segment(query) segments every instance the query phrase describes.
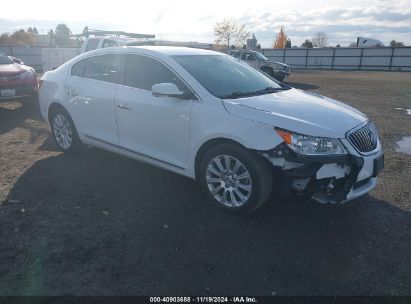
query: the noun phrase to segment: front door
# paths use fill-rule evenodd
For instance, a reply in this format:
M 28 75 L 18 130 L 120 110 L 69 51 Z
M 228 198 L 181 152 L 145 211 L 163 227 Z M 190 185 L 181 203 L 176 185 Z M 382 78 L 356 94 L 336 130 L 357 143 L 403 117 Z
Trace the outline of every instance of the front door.
M 153 96 L 151 90 L 152 85 L 160 83 L 175 83 L 180 90 L 188 93 L 189 89 L 182 82 L 171 70 L 160 61 L 146 56 L 128 54 L 125 59 L 125 68 L 123 84 L 119 86 L 116 96 L 116 114 L 120 146 L 139 154 L 179 168 L 186 168 L 188 161 L 189 127 L 190 123 L 190 114 L 194 99 L 189 97 L 183 98 L 164 96 Z

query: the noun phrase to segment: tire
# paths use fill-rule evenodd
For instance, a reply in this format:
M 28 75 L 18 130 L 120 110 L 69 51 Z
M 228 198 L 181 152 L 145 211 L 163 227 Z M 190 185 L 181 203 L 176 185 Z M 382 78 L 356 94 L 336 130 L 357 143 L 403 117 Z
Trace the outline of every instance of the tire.
M 80 140 L 74 124 L 70 116 L 66 110 L 62 107 L 58 107 L 52 111 L 50 115 L 49 120 L 54 142 L 60 150 L 66 153 L 73 153 L 81 151 L 83 147 L 83 145 Z
M 273 178 L 270 166 L 267 161 L 260 156 L 238 145 L 229 143 L 225 143 L 214 146 L 205 153 L 200 162 L 198 174 L 198 178 L 209 199 L 219 208 L 229 212 L 239 214 L 250 213 L 256 210 L 264 204 L 268 199 L 271 193 L 273 185 Z M 227 170 L 227 164 L 231 170 Z M 243 177 L 238 180 L 238 176 Z

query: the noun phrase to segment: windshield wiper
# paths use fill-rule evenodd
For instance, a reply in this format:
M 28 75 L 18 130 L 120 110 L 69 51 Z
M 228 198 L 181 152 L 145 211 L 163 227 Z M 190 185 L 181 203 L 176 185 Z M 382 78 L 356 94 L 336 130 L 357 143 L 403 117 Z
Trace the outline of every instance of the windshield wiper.
M 260 90 L 258 90 L 252 93 L 259 94 L 264 93 L 268 93 L 282 91 L 290 89 L 289 87 L 277 87 L 279 88 L 271 87 L 267 87 L 267 88 Z
M 232 92 L 231 94 L 220 97 L 223 99 L 232 99 L 248 96 L 254 92 L 242 92 L 238 91 L 236 92 Z
M 258 95 L 264 94 L 273 93 L 290 89 L 290 87 L 277 87 L 279 88 L 273 87 L 267 87 L 267 88 L 260 90 L 249 92 L 243 92 L 239 91 L 233 92 L 231 94 L 221 97 L 223 99 L 234 99 L 242 97 Z

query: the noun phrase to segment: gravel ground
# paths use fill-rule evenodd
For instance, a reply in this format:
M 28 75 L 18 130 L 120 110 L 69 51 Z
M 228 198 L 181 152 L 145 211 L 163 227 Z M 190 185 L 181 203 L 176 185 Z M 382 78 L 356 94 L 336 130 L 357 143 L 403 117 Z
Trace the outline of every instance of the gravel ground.
M 396 143 L 402 136 L 411 135 L 411 116 L 404 110 L 411 107 L 411 73 L 310 71 L 293 73 L 289 80 L 291 85 L 342 100 L 368 114 L 377 123 L 386 155 L 386 167 L 375 190 L 368 195 L 341 206 L 322 205 L 307 201 L 282 200 L 277 202 L 273 199 L 257 213 L 248 217 L 231 216 L 209 206 L 198 184 L 189 179 L 93 148 L 75 157 L 64 155 L 56 150 L 47 127 L 41 119 L 36 104 L 14 102 L 0 103 L 0 295 L 218 295 L 411 295 L 411 155 L 395 152 Z

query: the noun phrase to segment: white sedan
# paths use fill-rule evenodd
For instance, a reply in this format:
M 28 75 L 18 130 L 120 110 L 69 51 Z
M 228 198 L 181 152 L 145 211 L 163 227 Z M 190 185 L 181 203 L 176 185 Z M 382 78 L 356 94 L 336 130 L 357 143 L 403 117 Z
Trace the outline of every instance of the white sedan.
M 187 48 L 154 47 L 139 47 L 106 48 L 84 53 L 43 76 L 40 91 L 40 106 L 43 117 L 49 122 L 55 142 L 63 152 L 76 152 L 83 146 L 94 146 L 157 166 L 198 180 L 215 205 L 232 212 L 252 212 L 268 200 L 274 187 L 287 188 L 323 203 L 342 203 L 364 194 L 375 187 L 378 174 L 383 168 L 383 154 L 375 126 L 364 114 L 343 103 L 318 95 L 301 91 L 277 82 L 263 73 L 228 56 L 217 52 Z

